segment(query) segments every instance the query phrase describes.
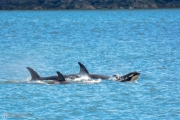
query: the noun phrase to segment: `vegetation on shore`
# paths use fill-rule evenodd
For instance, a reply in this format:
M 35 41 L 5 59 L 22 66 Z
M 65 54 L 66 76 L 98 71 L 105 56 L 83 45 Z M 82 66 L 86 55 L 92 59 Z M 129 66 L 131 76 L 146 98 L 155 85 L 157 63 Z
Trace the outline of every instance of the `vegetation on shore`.
M 53 9 L 57 10 L 62 9 L 143 9 L 162 8 L 180 8 L 180 0 L 0 0 L 0 10 L 42 10 Z

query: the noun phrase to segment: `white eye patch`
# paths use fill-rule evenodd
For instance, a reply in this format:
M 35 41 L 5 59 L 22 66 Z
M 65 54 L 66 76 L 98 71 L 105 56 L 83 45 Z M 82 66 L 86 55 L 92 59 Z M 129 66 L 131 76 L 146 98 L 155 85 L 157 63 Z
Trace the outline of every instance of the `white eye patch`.
M 133 77 L 133 74 L 132 74 L 128 77 Z

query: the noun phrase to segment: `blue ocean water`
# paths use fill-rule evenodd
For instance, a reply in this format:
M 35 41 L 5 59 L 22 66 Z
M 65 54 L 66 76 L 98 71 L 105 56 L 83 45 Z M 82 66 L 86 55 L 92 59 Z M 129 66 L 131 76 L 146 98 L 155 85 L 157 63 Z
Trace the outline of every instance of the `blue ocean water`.
M 180 9 L 170 9 L 166 10 L 163 9 L 159 10 L 101 10 L 85 11 L 81 10 L 77 11 L 0 11 L 0 67 L 0 119 L 36 119 L 40 120 L 51 119 L 75 119 L 79 120 L 100 119 L 107 120 L 111 119 L 134 120 L 153 120 L 160 119 L 173 120 L 180 119 L 180 80 L 179 82 L 180 69 Z M 26 67 L 28 66 L 33 68 L 42 76 L 56 75 L 57 70 L 64 74 L 79 73 L 79 67 L 77 62 L 83 63 L 87 68 L 90 73 L 96 73 L 110 76 L 114 74 L 123 75 L 133 71 L 139 71 L 141 74 L 137 82 L 130 83 L 126 83 L 104 80 L 92 83 L 80 83 L 72 82 L 72 84 L 64 85 L 35 84 L 27 82 L 30 75 Z

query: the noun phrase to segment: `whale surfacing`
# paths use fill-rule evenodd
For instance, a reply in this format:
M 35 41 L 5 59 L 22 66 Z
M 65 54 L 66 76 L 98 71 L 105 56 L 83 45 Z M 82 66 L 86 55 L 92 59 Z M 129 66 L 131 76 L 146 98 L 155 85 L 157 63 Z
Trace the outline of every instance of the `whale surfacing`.
M 27 67 L 27 68 L 29 71 L 31 75 L 31 79 L 32 81 L 34 80 L 38 80 L 45 81 L 50 84 L 67 84 L 69 83 L 65 80 L 83 79 L 85 78 L 88 79 L 94 79 L 109 80 L 113 78 L 115 81 L 124 82 L 133 82 L 137 80 L 139 78 L 140 74 L 140 73 L 136 71 L 128 73 L 128 74 L 121 76 L 115 75 L 111 76 L 98 74 L 93 74 L 89 73 L 89 71 L 87 69 L 82 63 L 78 62 L 79 66 L 80 66 L 80 70 L 79 73 L 75 74 L 62 75 L 58 70 L 57 72 L 58 76 L 52 76 L 44 77 L 40 77 L 40 76 L 37 72 L 32 69 L 33 68 Z M 46 80 L 53 80 L 50 82 Z
M 135 71 L 136 72 L 132 72 L 122 76 L 114 75 L 113 76 L 115 79 L 116 80 L 120 82 L 133 82 L 137 80 L 139 78 L 140 74 L 139 72 Z
M 140 74 L 141 73 L 134 71 L 136 72 L 131 72 L 127 74 L 122 76 L 114 75 L 113 76 L 113 78 L 116 80 L 114 81 L 125 82 L 133 82 L 137 80 L 139 78 Z M 112 78 L 111 76 L 104 75 L 98 74 L 93 74 L 89 73 L 87 69 L 86 68 L 82 63 L 78 62 L 78 63 L 80 66 L 80 70 L 82 73 L 86 73 L 86 75 L 90 77 L 92 79 L 97 79 L 108 80 Z
M 43 81 L 49 84 L 70 84 L 70 82 L 67 82 L 62 74 L 58 71 L 57 72 L 58 76 L 52 76 L 44 77 L 40 77 L 40 76 L 36 71 L 35 72 L 32 68 L 28 67 L 27 68 L 29 71 L 31 75 L 31 81 L 33 81 L 38 80 Z

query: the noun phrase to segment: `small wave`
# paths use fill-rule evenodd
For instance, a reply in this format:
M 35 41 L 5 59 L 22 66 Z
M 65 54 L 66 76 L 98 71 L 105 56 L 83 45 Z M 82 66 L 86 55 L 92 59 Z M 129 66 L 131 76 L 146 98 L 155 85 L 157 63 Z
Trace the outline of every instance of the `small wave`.
M 0 81 L 0 84 L 15 84 L 26 83 L 27 81 L 22 80 L 24 81 L 20 80 L 3 80 L 5 81 Z
M 88 77 L 80 77 L 82 78 L 77 78 L 70 81 L 72 82 L 81 83 L 92 84 L 99 83 L 103 80 L 99 79 L 92 79 Z
M 35 81 L 27 81 L 27 83 L 34 84 L 46 84 L 46 82 L 45 81 L 37 80 Z
M 39 80 L 31 81 L 31 77 L 29 77 L 23 80 L 8 80 L 0 81 L 0 84 L 48 84 L 48 81 L 53 81 L 51 80 L 44 80 L 46 81 Z M 88 77 L 84 76 L 86 77 L 84 77 L 73 79 L 66 79 L 66 81 L 78 83 L 93 84 L 99 83 L 103 80 L 99 79 L 92 79 Z
M 26 77 L 26 81 L 30 81 L 31 80 L 31 76 L 30 75 L 27 79 Z
M 41 81 L 43 80 L 31 80 L 31 76 L 30 75 L 27 79 L 26 77 L 26 83 L 33 84 L 49 84 L 47 82 L 52 80 Z
M 25 84 L 30 83 L 44 83 L 44 82 L 39 80 L 37 81 L 31 81 L 31 77 L 29 77 L 23 80 L 6 80 L 0 81 L 0 84 L 24 84 L 27 83 Z
M 2 118 L 6 120 L 6 119 L 10 118 L 8 119 L 17 118 L 15 119 L 22 118 L 27 118 L 32 116 L 32 114 L 28 113 L 8 113 L 6 112 L 2 114 Z
M 87 76 L 83 76 L 83 77 L 73 79 L 71 78 L 67 78 L 66 81 L 73 82 L 80 82 L 90 80 L 92 79 Z
M 92 79 L 90 80 L 84 81 L 84 83 L 90 84 L 94 84 L 99 83 L 103 80 L 99 79 L 95 79 L 97 80 Z

